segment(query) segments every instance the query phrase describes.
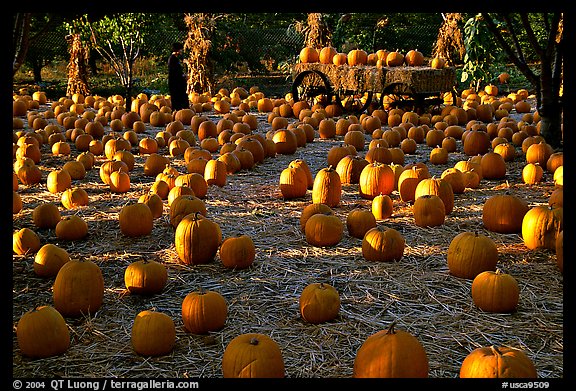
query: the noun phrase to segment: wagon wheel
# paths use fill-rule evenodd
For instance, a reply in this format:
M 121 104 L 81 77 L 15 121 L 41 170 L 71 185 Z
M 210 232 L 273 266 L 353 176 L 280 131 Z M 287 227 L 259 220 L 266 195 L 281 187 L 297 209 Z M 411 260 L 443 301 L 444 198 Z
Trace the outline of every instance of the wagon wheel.
M 307 70 L 299 73 L 295 78 L 292 85 L 292 94 L 294 102 L 301 101 L 307 101 L 310 107 L 311 107 L 318 103 L 319 103 L 325 106 L 332 102 L 333 92 L 329 79 L 324 73 L 314 70 Z
M 380 106 L 387 110 L 394 108 L 401 108 L 405 110 L 412 110 L 416 105 L 416 97 L 417 95 L 413 88 L 403 83 L 393 83 L 386 86 L 383 91 L 380 98 Z
M 373 96 L 373 92 L 371 91 L 362 92 L 346 90 L 338 90 L 335 94 L 335 98 L 336 102 L 345 112 L 349 112 L 359 114 L 363 112 L 368 108 L 372 101 Z
M 424 108 L 428 109 L 430 113 L 440 113 L 443 107 L 447 104 L 455 104 L 452 102 L 457 102 L 458 94 L 454 87 L 451 91 L 441 92 L 427 96 L 423 103 Z M 447 94 L 452 96 L 447 100 L 446 97 Z

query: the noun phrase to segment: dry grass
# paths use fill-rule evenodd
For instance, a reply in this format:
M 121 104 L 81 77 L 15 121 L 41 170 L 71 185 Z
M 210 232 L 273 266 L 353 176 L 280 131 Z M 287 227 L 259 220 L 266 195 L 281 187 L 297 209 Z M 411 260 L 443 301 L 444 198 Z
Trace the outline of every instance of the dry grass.
M 311 202 L 311 191 L 302 199 L 288 201 L 282 200 L 278 185 L 280 171 L 296 158 L 305 159 L 314 174 L 326 165 L 327 150 L 342 141 L 317 139 L 293 154 L 269 158 L 251 170 L 230 175 L 224 188 L 210 187 L 205 201 L 209 218 L 220 225 L 224 238 L 242 232 L 252 237 L 257 249 L 256 260 L 250 268 L 243 270 L 225 269 L 217 257 L 210 265 L 186 266 L 179 262 L 174 245 L 174 230 L 169 224 L 167 204 L 164 216 L 156 220 L 152 234 L 141 238 L 127 238 L 120 233 L 117 218 L 121 206 L 137 197 L 152 184 L 153 178 L 143 176 L 143 157 L 136 154 L 136 165 L 131 173 L 132 190 L 123 195 L 112 194 L 99 178 L 98 169 L 104 158 L 78 184 L 88 191 L 90 204 L 73 212 L 60 206 L 60 197 L 47 191 L 45 185 L 19 186 L 25 208 L 13 217 L 13 229 L 33 227 L 43 243 L 53 243 L 65 248 L 74 258 L 81 255 L 95 261 L 102 269 L 105 283 L 104 305 L 95 314 L 79 319 L 67 319 L 72 339 L 71 348 L 61 356 L 37 360 L 22 357 L 13 332 L 13 377 L 28 377 L 221 378 L 221 358 L 226 345 L 240 333 L 256 332 L 267 334 L 280 344 L 288 378 L 348 378 L 352 376 L 355 354 L 367 337 L 397 321 L 397 328 L 409 331 L 421 341 L 428 355 L 431 378 L 457 378 L 462 360 L 474 348 L 491 345 L 506 345 L 523 349 L 534 362 L 541 378 L 563 378 L 563 277 L 557 268 L 554 253 L 548 250 L 527 251 L 519 234 L 503 235 L 484 230 L 482 223 L 482 205 L 488 197 L 503 192 L 502 181 L 483 180 L 479 188 L 455 196 L 455 209 L 442 226 L 431 228 L 415 226 L 409 205 L 401 201 L 397 192 L 392 193 L 394 213 L 390 219 L 377 224 L 396 228 L 406 239 L 404 258 L 395 263 L 370 263 L 362 258 L 361 240 L 347 236 L 335 247 L 319 248 L 308 245 L 299 227 L 299 217 L 303 208 Z M 470 292 L 471 281 L 449 275 L 445 254 L 452 238 L 464 230 L 478 230 L 497 242 L 500 255 L 498 267 L 516 277 L 520 286 L 520 305 L 513 314 L 484 313 L 473 305 Z M 130 335 L 133 319 L 140 311 L 152 308 L 167 313 L 175 322 L 177 330 L 176 346 L 170 355 L 153 358 L 139 357 L 131 348 Z M 182 300 L 187 294 L 201 288 L 219 291 L 228 302 L 229 312 L 225 327 L 208 335 L 195 335 L 184 332 L 180 313 Z M 13 325 L 27 311 L 39 305 L 52 304 L 52 279 L 41 279 L 33 273 L 33 256 L 13 255 Z M 318 281 L 327 282 L 335 287 L 341 295 L 341 311 L 336 320 L 319 325 L 308 324 L 301 319 L 298 307 L 299 294 L 307 284 Z M 56 202 L 64 216 L 76 212 L 88 222 L 89 236 L 83 240 L 69 243 L 58 241 L 53 231 L 34 228 L 31 217 L 32 209 L 42 202 Z M 148 297 L 128 294 L 122 276 L 127 265 L 143 256 L 159 258 L 168 268 L 169 280 L 163 293 Z M 525 198 L 531 206 L 545 203 L 554 187 L 551 175 L 546 173 L 544 182 L 534 187 L 521 183 L 520 172 L 524 162 L 521 156 L 508 165 L 507 179 L 514 192 Z M 370 201 L 359 197 L 357 184 L 343 187 L 341 204 L 334 210 L 343 221 L 354 207 L 370 208 Z M 49 170 L 62 164 L 67 158 L 52 157 L 45 145 L 41 164 L 45 178 Z M 451 154 L 447 165 L 427 165 L 434 176 L 467 157 L 459 151 Z M 430 149 L 421 143 L 415 155 L 406 155 L 406 164 L 418 161 L 428 162 Z M 269 128 L 265 114 L 258 114 L 260 121 L 258 132 L 265 133 Z M 186 169 L 182 158 L 171 158 L 173 166 L 185 173 Z M 155 135 L 159 129 L 148 126 L 146 135 Z M 210 112 L 209 118 L 216 121 L 219 117 Z

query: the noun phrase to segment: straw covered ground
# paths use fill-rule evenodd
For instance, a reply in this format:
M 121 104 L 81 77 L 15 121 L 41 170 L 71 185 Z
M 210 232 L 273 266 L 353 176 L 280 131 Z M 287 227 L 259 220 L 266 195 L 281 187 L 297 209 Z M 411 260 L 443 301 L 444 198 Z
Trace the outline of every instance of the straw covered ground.
M 307 244 L 298 222 L 303 208 L 312 202 L 310 189 L 304 199 L 283 200 L 278 186 L 280 173 L 294 159 L 304 159 L 314 173 L 326 166 L 328 149 L 342 143 L 342 137 L 326 140 L 317 138 L 291 155 L 276 155 L 249 169 L 228 176 L 225 187 L 211 186 L 205 199 L 209 218 L 220 226 L 224 238 L 240 233 L 250 235 L 257 249 L 256 261 L 247 270 L 227 270 L 217 258 L 208 265 L 186 266 L 179 261 L 174 244 L 175 230 L 170 226 L 166 201 L 163 216 L 155 220 L 152 235 L 139 238 L 124 237 L 119 230 L 118 214 L 122 206 L 137 199 L 155 180 L 142 174 L 144 158 L 134 149 L 136 162 L 131 174 L 131 191 L 116 195 L 99 179 L 98 166 L 107 159 L 102 155 L 84 180 L 72 181 L 89 192 L 90 205 L 74 210 L 63 209 L 59 195 L 48 192 L 44 181 L 48 172 L 70 158 L 53 155 L 45 144 L 40 165 L 44 178 L 43 184 L 19 187 L 24 209 L 13 216 L 13 231 L 26 226 L 35 230 L 43 243 L 53 243 L 66 249 L 72 257 L 85 257 L 100 265 L 105 281 L 104 303 L 96 313 L 77 319 L 66 318 L 72 340 L 69 350 L 61 356 L 34 360 L 21 356 L 15 333 L 18 318 L 38 305 L 52 305 L 52 279 L 37 278 L 33 270 L 34 255 L 13 256 L 13 377 L 222 378 L 221 359 L 228 342 L 242 333 L 265 333 L 279 344 L 284 358 L 286 378 L 351 378 L 356 354 L 365 339 L 396 321 L 396 328 L 410 332 L 420 340 L 428 356 L 430 378 L 457 378 L 462 360 L 476 347 L 495 345 L 522 348 L 533 361 L 541 378 L 563 378 L 563 279 L 551 250 L 527 250 L 519 234 L 499 234 L 485 230 L 482 224 L 482 207 L 488 197 L 508 190 L 526 199 L 530 206 L 546 204 L 554 186 L 551 173 L 545 173 L 544 182 L 529 187 L 520 180 L 525 160 L 522 155 L 507 164 L 506 180 L 482 180 L 479 187 L 455 196 L 455 207 L 442 226 L 426 228 L 415 226 L 410 204 L 401 201 L 397 191 L 393 192 L 394 214 L 377 225 L 396 228 L 407 240 L 403 259 L 389 263 L 370 263 L 362 257 L 361 240 L 348 235 L 345 227 L 344 239 L 334 247 L 320 248 Z M 462 231 L 478 231 L 495 240 L 499 251 L 498 267 L 516 278 L 521 289 L 518 310 L 510 314 L 485 313 L 475 306 L 471 297 L 471 281 L 450 276 L 445 255 L 452 239 Z M 174 319 L 177 332 L 175 349 L 168 355 L 153 358 L 137 356 L 131 347 L 130 334 L 135 315 L 146 308 L 164 312 Z M 228 302 L 228 315 L 224 329 L 205 335 L 193 335 L 182 329 L 181 302 L 188 293 L 202 289 L 219 291 Z M 314 282 L 327 282 L 336 288 L 342 300 L 337 319 L 318 325 L 307 324 L 300 316 L 298 304 L 303 287 Z M 87 221 L 90 234 L 82 241 L 60 242 L 52 229 L 35 229 L 31 211 L 42 202 L 56 202 L 63 216 L 76 213 Z M 152 296 L 129 295 L 124 285 L 124 271 L 129 264 L 144 257 L 160 260 L 168 268 L 169 280 L 163 292 Z M 458 140 L 458 151 L 451 153 L 447 165 L 429 164 L 430 147 L 420 143 L 415 154 L 405 156 L 405 164 L 422 161 L 434 176 L 466 157 Z M 347 214 L 354 208 L 370 208 L 371 201 L 359 197 L 358 185 L 343 185 L 341 204 L 333 209 L 345 224 Z M 270 128 L 266 114 L 255 113 L 259 119 L 258 132 L 265 134 Z M 171 165 L 184 174 L 187 168 L 182 157 L 170 157 Z M 162 128 L 147 124 L 145 135 L 154 137 Z M 215 122 L 222 116 L 209 111 L 208 117 Z M 73 144 L 71 158 L 78 154 Z

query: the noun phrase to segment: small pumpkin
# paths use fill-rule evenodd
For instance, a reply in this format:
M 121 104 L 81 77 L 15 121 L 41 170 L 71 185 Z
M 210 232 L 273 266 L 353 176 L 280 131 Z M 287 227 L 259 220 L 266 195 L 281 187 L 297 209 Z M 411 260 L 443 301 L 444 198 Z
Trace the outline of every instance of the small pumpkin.
M 137 202 L 135 203 L 127 204 L 122 207 L 118 215 L 118 220 L 121 233 L 128 237 L 137 237 L 150 235 L 154 226 L 154 219 L 150 207 L 144 203 Z
M 531 359 L 521 350 L 512 347 L 500 346 L 493 346 L 476 348 L 466 356 L 461 365 L 459 374 L 459 378 L 537 378 L 538 376 L 535 366 Z
M 446 213 L 446 208 L 444 203 L 439 196 L 432 194 L 426 194 L 416 198 L 412 207 L 415 224 L 420 227 L 432 227 L 444 224 Z
M 308 186 L 308 178 L 306 172 L 301 167 L 288 167 L 283 169 L 280 175 L 279 186 L 283 199 L 289 199 L 302 198 L 307 194 Z
M 309 218 L 313 215 L 319 213 L 329 213 L 334 214 L 334 211 L 328 205 L 320 203 L 313 203 L 308 205 L 303 209 L 299 219 L 301 231 L 304 233 L 306 224 Z
M 353 371 L 353 378 L 427 378 L 429 369 L 428 357 L 424 348 L 420 341 L 414 336 L 408 332 L 397 329 L 395 323 L 392 323 L 388 329 L 379 331 L 371 335 L 366 339 L 358 350 L 355 357 Z
M 373 199 L 371 205 L 371 210 L 373 214 L 377 221 L 384 220 L 392 216 L 393 210 L 393 202 L 389 195 L 380 194 Z
M 79 240 L 83 239 L 87 236 L 89 231 L 87 222 L 83 218 L 78 215 L 74 214 L 75 215 L 63 216 L 57 224 L 55 228 L 55 234 L 58 239 L 70 241 Z
M 51 278 L 55 277 L 62 266 L 70 260 L 69 254 L 65 249 L 50 243 L 47 243 L 41 247 L 35 255 L 33 267 L 35 274 L 40 277 L 47 278 Z
M 369 210 L 357 208 L 350 211 L 347 216 L 346 223 L 347 229 L 350 236 L 357 238 L 362 239 L 367 231 L 372 228 L 376 227 L 377 223 L 376 218 L 373 213 Z
M 186 331 L 195 334 L 206 334 L 211 331 L 218 331 L 224 327 L 228 313 L 228 308 L 227 303 L 223 296 L 218 291 L 205 290 L 189 292 L 183 300 L 181 306 L 181 310 L 182 318 Z
M 398 231 L 392 228 L 382 227 L 378 226 L 367 231 L 362 241 L 362 255 L 367 261 L 374 262 L 390 262 L 400 260 L 403 256 L 405 248 L 405 239 Z
M 222 263 L 226 268 L 239 269 L 244 269 L 250 266 L 255 261 L 256 251 L 255 245 L 251 237 L 245 234 L 241 234 L 236 236 L 232 236 L 225 239 L 220 246 L 219 251 L 219 256 Z
M 371 200 L 379 194 L 384 194 L 389 195 L 394 191 L 396 179 L 394 172 L 389 165 L 377 162 L 373 162 L 365 166 L 361 172 L 359 180 L 359 192 L 361 197 L 367 199 Z
M 34 225 L 40 229 L 54 229 L 58 223 L 61 219 L 61 215 L 59 210 L 57 206 L 53 203 L 49 202 L 44 202 L 35 207 L 32 214 L 32 218 Z
M 305 235 L 307 243 L 317 247 L 328 247 L 337 245 L 342 239 L 344 226 L 339 217 L 332 212 L 327 212 L 325 213 L 316 213 L 309 217 L 305 226 Z
M 230 341 L 224 351 L 222 358 L 222 373 L 224 378 L 285 378 L 285 369 L 284 362 L 281 350 L 278 344 L 271 338 L 265 334 L 255 333 L 247 333 L 239 335 Z
M 13 252 L 18 255 L 27 255 L 35 253 L 40 250 L 41 246 L 40 238 L 36 232 L 29 228 L 25 227 L 18 230 L 13 233 Z
M 164 313 L 149 310 L 145 310 L 138 313 L 133 322 L 131 333 L 131 343 L 134 350 L 137 354 L 144 356 L 160 356 L 168 354 L 173 350 L 176 340 L 176 331 L 174 322 L 170 316 Z
M 71 209 L 79 207 L 88 205 L 89 201 L 89 197 L 87 191 L 80 187 L 75 186 L 65 190 L 62 194 L 61 198 L 61 202 L 63 206 L 67 209 Z
M 541 182 L 544 174 L 544 170 L 539 163 L 527 163 L 522 170 L 522 179 L 524 183 L 529 185 L 533 185 L 537 184 Z
M 168 278 L 167 268 L 162 263 L 149 259 L 142 259 L 131 263 L 126 268 L 124 274 L 124 282 L 126 287 L 129 292 L 134 294 L 151 295 L 159 293 L 163 290 L 166 285 Z
M 499 268 L 495 271 L 485 271 L 478 274 L 473 280 L 471 290 L 471 294 L 475 305 L 484 311 L 498 313 L 509 313 L 515 310 L 519 302 L 519 294 L 520 292 L 517 280 L 512 275 L 502 272 Z
M 16 327 L 16 335 L 19 349 L 23 356 L 34 358 L 44 358 L 61 355 L 68 350 L 71 342 L 68 327 L 64 318 L 54 307 L 48 305 L 37 307 L 21 316 Z
M 335 319 L 339 313 L 340 307 L 340 297 L 338 292 L 332 285 L 324 283 L 311 283 L 304 288 L 299 298 L 299 303 L 300 313 L 302 317 L 306 322 L 314 324 L 320 324 Z

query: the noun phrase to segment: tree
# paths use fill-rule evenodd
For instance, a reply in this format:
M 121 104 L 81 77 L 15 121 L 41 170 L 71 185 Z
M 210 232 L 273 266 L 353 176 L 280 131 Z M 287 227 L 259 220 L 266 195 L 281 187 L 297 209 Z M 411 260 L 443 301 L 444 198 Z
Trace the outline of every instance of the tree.
M 562 145 L 562 133 L 561 129 L 562 117 L 562 106 L 560 97 L 563 75 L 564 45 L 563 22 L 563 12 L 558 12 L 537 14 L 519 13 L 514 14 L 506 13 L 497 14 L 493 13 L 482 13 L 481 16 L 486 26 L 510 60 L 530 82 L 536 91 L 537 109 L 541 118 L 540 133 L 552 147 L 557 148 Z M 532 69 L 529 62 L 531 50 L 539 61 L 539 73 Z

